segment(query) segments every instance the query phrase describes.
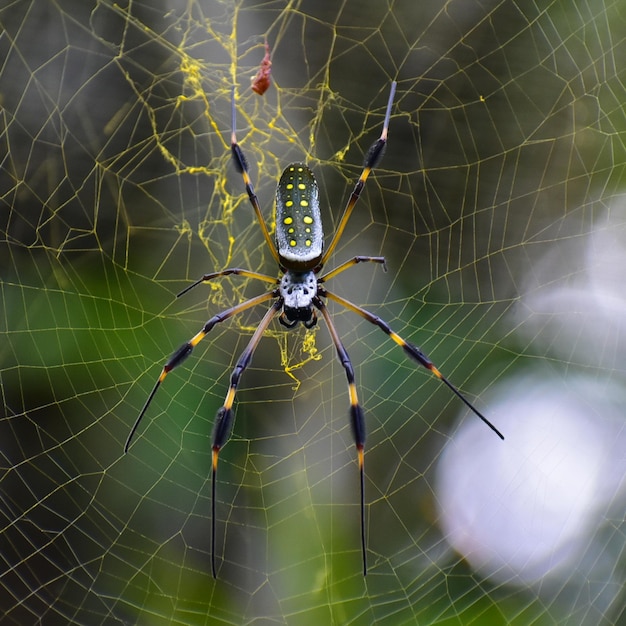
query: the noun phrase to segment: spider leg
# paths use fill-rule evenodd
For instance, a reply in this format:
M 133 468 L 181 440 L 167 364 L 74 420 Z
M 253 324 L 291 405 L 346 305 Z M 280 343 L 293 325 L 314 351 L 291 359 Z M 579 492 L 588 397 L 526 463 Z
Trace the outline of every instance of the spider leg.
M 274 277 L 268 275 L 247 270 L 239 268 L 229 268 L 224 270 L 212 273 L 205 274 L 199 279 L 179 292 L 176 297 L 180 297 L 181 296 L 200 284 L 206 282 L 210 281 L 221 276 L 236 275 L 242 276 L 259 280 L 264 282 L 277 284 L 279 281 Z
M 504 440 L 503 434 L 479 411 L 470 402 L 447 378 L 445 378 L 428 357 L 416 346 L 408 342 L 394 332 L 384 320 L 366 310 L 343 298 L 323 289 L 321 295 L 328 297 L 351 311 L 359 315 L 371 323 L 377 326 L 384 332 L 397 344 L 402 347 L 406 354 L 415 361 L 430 371 L 446 385 L 455 395 L 497 435 Z
M 392 105 L 395 93 L 397 83 L 393 80 L 388 102 L 381 136 L 372 144 L 367 153 L 365 158 L 362 172 L 353 190 L 336 229 L 330 244 L 324 253 L 320 262 L 320 266 L 324 265 L 336 247 L 342 235 L 351 213 L 359 198 L 368 177 L 371 172 L 379 163 L 385 151 Z
M 360 486 L 360 513 L 361 543 L 363 567 L 363 575 L 367 575 L 367 563 L 365 517 L 364 474 L 364 449 L 366 437 L 364 414 L 358 400 L 353 367 L 348 354 L 339 336 L 335 326 L 325 304 L 319 297 L 315 297 L 313 303 L 320 311 L 326 322 L 334 344 L 336 348 L 338 358 L 345 371 L 348 384 L 350 403 L 351 423 L 353 435 L 357 451 L 358 459 Z
M 124 453 L 128 452 L 131 441 L 141 421 L 158 389 L 168 373 L 183 362 L 191 353 L 193 349 L 212 329 L 216 325 L 243 311 L 277 296 L 274 290 L 249 299 L 246 301 L 217 314 L 207 321 L 203 327 L 194 337 L 180 347 L 172 354 L 163 367 L 162 371 L 130 431 L 124 447 Z
M 212 435 L 212 459 L 211 506 L 212 515 L 211 532 L 211 565 L 213 578 L 216 578 L 215 555 L 216 520 L 216 482 L 219 452 L 229 438 L 233 421 L 232 407 L 240 378 L 252 359 L 255 350 L 264 332 L 275 315 L 279 312 L 283 305 L 283 301 L 280 297 L 265 314 L 251 338 L 248 344 L 240 356 L 231 374 L 229 388 L 223 405 L 217 413 Z
M 318 279 L 318 283 L 324 282 L 336 276 L 351 267 L 359 263 L 366 262 L 370 262 L 382 264 L 384 272 L 386 269 L 385 257 L 361 256 L 356 256 L 351 259 L 341 264 L 332 270 L 323 275 Z
M 261 212 L 260 205 L 250 178 L 249 173 L 247 160 L 236 139 L 236 117 L 235 94 L 235 88 L 233 85 L 231 98 L 232 104 L 232 118 L 231 149 L 233 162 L 237 170 L 242 176 L 246 191 L 262 231 L 263 235 L 268 246 L 276 263 L 280 265 L 280 261 L 275 244 L 270 235 L 266 224 Z

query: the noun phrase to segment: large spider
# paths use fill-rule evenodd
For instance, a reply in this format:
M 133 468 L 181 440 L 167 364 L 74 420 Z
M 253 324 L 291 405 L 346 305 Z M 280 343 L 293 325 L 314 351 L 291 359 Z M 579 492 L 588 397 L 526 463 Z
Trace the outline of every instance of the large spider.
M 274 317 L 278 316 L 280 323 L 290 330 L 300 322 L 308 329 L 317 323 L 316 310 L 320 312 L 326 323 L 348 382 L 351 424 L 357 451 L 360 480 L 360 519 L 363 574 L 367 574 L 367 563 L 364 497 L 364 449 L 366 433 L 363 411 L 359 403 L 352 364 L 323 299 L 331 299 L 377 326 L 402 348 L 410 358 L 430 371 L 450 388 L 454 394 L 502 439 L 503 435 L 441 373 L 421 350 L 398 335 L 379 317 L 325 288 L 325 282 L 360 262 L 385 263 L 384 257 L 356 256 L 326 273 L 319 274 L 336 247 L 369 175 L 379 162 L 384 153 L 396 83 L 392 82 L 382 133 L 367 152 L 362 172 L 352 192 L 331 242 L 325 249 L 318 195 L 318 185 L 311 170 L 304 163 L 292 163 L 284 169 L 276 190 L 276 242 L 271 238 L 250 179 L 247 161 L 236 139 L 236 109 L 233 87 L 232 98 L 232 125 L 231 146 L 234 165 L 242 176 L 246 191 L 268 247 L 282 274 L 279 278 L 240 268 L 231 268 L 205 275 L 178 294 L 180 296 L 201 283 L 210 281 L 222 276 L 239 275 L 275 285 L 272 289 L 227 309 L 209 319 L 200 331 L 175 351 L 167 361 L 132 428 L 123 449 L 127 452 L 132 439 L 157 390 L 169 372 L 186 360 L 195 347 L 216 325 L 245 310 L 270 300 L 275 300 L 263 317 L 231 373 L 230 384 L 224 403 L 217 413 L 212 435 L 212 486 L 211 561 L 212 575 L 216 577 L 215 554 L 216 517 L 216 482 L 219 452 L 229 438 L 234 418 L 232 408 L 241 376 L 250 363 L 261 337 Z

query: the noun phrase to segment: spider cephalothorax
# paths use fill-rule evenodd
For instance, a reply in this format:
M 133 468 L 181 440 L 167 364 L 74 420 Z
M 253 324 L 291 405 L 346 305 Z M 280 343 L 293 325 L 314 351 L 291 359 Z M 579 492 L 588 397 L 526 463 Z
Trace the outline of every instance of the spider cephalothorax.
M 300 272 L 292 270 L 287 270 L 282 277 L 279 286 L 279 292 L 283 302 L 283 311 L 279 318 L 280 322 L 286 327 L 291 328 L 301 321 L 308 328 L 312 328 L 316 323 L 317 319 L 313 303 L 318 290 L 318 283 L 314 271 Z

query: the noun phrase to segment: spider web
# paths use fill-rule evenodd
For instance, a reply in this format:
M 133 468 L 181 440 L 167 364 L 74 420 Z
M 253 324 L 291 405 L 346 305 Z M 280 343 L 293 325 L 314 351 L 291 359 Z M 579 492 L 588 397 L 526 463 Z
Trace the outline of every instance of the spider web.
M 0 277 L 1 301 L 0 386 L 4 411 L 0 424 L 0 605 L 5 623 L 152 624 L 614 624 L 624 618 L 624 414 L 625 379 L 623 266 L 626 260 L 624 2 L 289 2 L 57 2 L 13 1 L 0 8 Z M 230 158 L 230 88 L 237 84 L 238 133 L 270 229 L 275 185 L 286 163 L 305 160 L 318 176 L 326 236 L 332 233 L 369 145 L 379 136 L 391 80 L 398 80 L 387 153 L 371 177 L 328 268 L 359 254 L 386 256 L 388 271 L 365 263 L 335 278 L 333 290 L 379 315 L 405 338 L 417 344 L 507 436 L 501 443 L 435 379 L 417 368 L 376 327 L 328 304 L 353 362 L 368 426 L 366 485 L 369 575 L 361 575 L 358 515 L 358 480 L 344 375 L 325 328 L 287 332 L 273 323 L 237 393 L 235 432 L 220 456 L 217 502 L 217 581 L 210 576 L 210 434 L 216 409 L 222 405 L 230 371 L 263 314 L 263 306 L 217 326 L 161 387 L 127 456 L 122 445 L 166 358 L 213 314 L 265 289 L 260 283 L 234 276 L 201 286 L 178 300 L 174 295 L 204 273 L 235 266 L 272 274 L 276 271 Z M 268 39 L 272 52 L 272 87 L 261 97 L 250 91 Z

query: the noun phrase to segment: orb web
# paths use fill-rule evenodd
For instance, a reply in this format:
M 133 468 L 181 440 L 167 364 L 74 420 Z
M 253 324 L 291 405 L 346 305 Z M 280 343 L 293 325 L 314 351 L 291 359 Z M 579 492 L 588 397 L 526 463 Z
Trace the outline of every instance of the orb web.
M 0 10 L 0 238 L 1 342 L 0 607 L 6 623 L 284 624 L 613 624 L 624 614 L 624 349 L 622 267 L 626 240 L 624 198 L 624 11 L 620 2 L 530 4 L 521 2 L 359 3 L 204 2 L 69 2 L 12 4 Z M 385 255 L 388 271 L 363 263 L 336 277 L 332 290 L 384 318 L 399 334 L 420 347 L 507 437 L 502 443 L 433 377 L 415 367 L 381 331 L 330 302 L 329 307 L 354 365 L 369 432 L 365 459 L 369 574 L 361 576 L 356 455 L 350 430 L 345 376 L 324 326 L 287 332 L 278 323 L 270 326 L 237 393 L 235 431 L 220 457 L 217 511 L 217 581 L 210 574 L 210 432 L 233 366 L 265 311 L 261 306 L 218 326 L 161 387 L 127 456 L 123 442 L 169 354 L 217 312 L 258 293 L 265 287 L 241 276 L 224 277 L 176 299 L 175 294 L 205 273 L 232 267 L 279 275 L 230 159 L 230 90 L 236 85 L 239 136 L 270 231 L 276 182 L 288 162 L 306 162 L 318 178 L 326 241 L 336 226 L 367 149 L 380 133 L 390 82 L 398 80 L 385 157 L 372 174 L 328 268 L 357 255 Z M 260 96 L 250 86 L 266 54 L 265 41 L 271 49 L 271 86 Z

